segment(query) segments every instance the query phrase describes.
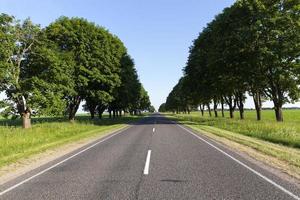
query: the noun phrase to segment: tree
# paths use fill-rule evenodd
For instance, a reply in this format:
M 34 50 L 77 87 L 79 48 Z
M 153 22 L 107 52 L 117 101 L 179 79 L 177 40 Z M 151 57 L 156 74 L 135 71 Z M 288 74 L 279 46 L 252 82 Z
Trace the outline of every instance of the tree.
M 4 113 L 7 115 L 12 115 L 16 116 L 17 114 L 21 116 L 23 120 L 23 127 L 28 129 L 31 125 L 30 118 L 32 108 L 28 101 L 31 95 L 29 91 L 27 90 L 25 82 L 26 82 L 26 77 L 23 77 L 24 71 L 23 63 L 27 60 L 28 57 L 32 51 L 33 46 L 37 43 L 37 39 L 40 32 L 39 26 L 34 24 L 28 19 L 27 19 L 22 22 L 15 20 L 13 17 L 3 14 L 0 16 L 1 30 L 1 43 L 3 43 L 0 48 L 1 54 L 1 66 L 0 70 L 1 82 L 0 91 L 5 91 L 7 98 L 1 103 L 5 108 Z
M 262 67 L 266 77 L 267 77 L 267 88 L 265 88 L 265 93 L 273 102 L 277 121 L 283 121 L 282 109 L 283 103 L 292 102 L 298 99 L 300 90 L 299 86 L 300 82 L 300 76 L 299 69 L 300 65 L 299 61 L 300 53 L 300 20 L 300 12 L 299 1 L 295 0 L 287 1 L 276 0 L 271 3 L 268 1 L 254 2 L 250 1 L 251 5 L 259 7 L 257 14 L 260 18 L 257 24 L 260 33 L 259 46 L 262 50 Z
M 279 0 L 274 1 L 260 0 L 239 0 L 232 6 L 223 10 L 212 22 L 208 24 L 194 41 L 190 49 L 188 60 L 187 64 L 184 69 L 183 84 L 177 84 L 170 93 L 167 99 L 166 104 L 167 109 L 178 109 L 184 105 L 198 103 L 203 114 L 205 104 L 210 112 L 210 104 L 213 103 L 216 118 L 218 116 L 217 112 L 218 104 L 221 103 L 222 109 L 222 116 L 224 116 L 224 101 L 229 106 L 230 116 L 233 119 L 236 106 L 239 110 L 241 119 L 244 119 L 244 104 L 246 91 L 253 96 L 258 120 L 261 120 L 261 115 L 262 99 L 267 97 L 273 101 L 277 121 L 282 121 L 282 104 L 289 102 L 293 102 L 299 99 L 300 87 L 300 75 L 299 70 L 300 44 L 299 1 L 297 0 L 283 1 Z M 187 96 L 182 94 L 189 90 L 189 100 L 182 98 Z
M 46 38 L 43 31 L 38 38 L 38 43 L 32 49 L 33 53 L 29 54 L 26 60 L 23 61 L 23 71 L 22 76 L 24 80 L 24 85 L 30 93 L 30 97 L 28 100 L 35 114 L 51 116 L 55 116 L 64 114 L 67 103 L 66 99 L 68 95 L 76 93 L 73 89 L 75 84 L 72 75 L 74 72 L 73 66 L 74 66 L 72 55 L 60 51 L 56 44 Z
M 82 100 L 86 99 L 90 102 L 98 102 L 104 105 L 110 103 L 113 99 L 113 90 L 121 84 L 119 75 L 120 67 L 120 61 L 126 50 L 122 42 L 116 37 L 103 28 L 95 25 L 82 18 L 73 18 L 61 17 L 53 23 L 49 25 L 46 29 L 48 39 L 55 42 L 59 47 L 61 51 L 72 54 L 74 63 L 74 72 L 72 78 L 75 82 L 74 89 L 75 93 L 68 96 L 68 105 L 69 119 L 74 120 L 77 111 Z
M 166 108 L 166 103 L 162 103 L 159 107 L 158 111 L 161 112 L 166 112 L 167 111 Z
M 127 110 L 132 110 L 137 109 L 137 106 L 139 102 L 140 95 L 140 91 L 142 86 L 139 80 L 137 72 L 135 68 L 134 60 L 127 54 L 124 54 L 121 60 L 121 66 L 120 75 L 121 82 L 120 86 L 115 88 L 114 93 L 114 100 L 110 103 L 109 110 L 113 110 L 113 113 L 121 115 L 123 109 L 124 113 L 129 111 Z
M 152 104 L 148 109 L 149 112 L 154 113 L 155 112 L 155 108 Z
M 151 106 L 150 98 L 149 97 L 147 92 L 144 88 L 143 85 L 140 90 L 140 96 L 137 109 L 138 109 L 140 113 L 140 111 L 145 111 L 145 110 L 149 111 Z

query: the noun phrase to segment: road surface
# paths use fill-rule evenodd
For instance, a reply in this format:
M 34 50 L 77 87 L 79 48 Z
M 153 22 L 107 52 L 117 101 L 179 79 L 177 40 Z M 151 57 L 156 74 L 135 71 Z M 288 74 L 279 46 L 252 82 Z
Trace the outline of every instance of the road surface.
M 104 138 L 30 172 L 10 182 L 0 186 L 0 199 L 11 200 L 20 200 L 63 199 L 67 200 L 76 199 L 110 199 L 121 200 L 140 199 L 145 200 L 176 199 L 180 200 L 193 199 L 268 199 L 272 200 L 279 199 L 285 200 L 294 199 L 299 199 L 299 188 L 252 163 L 244 159 L 235 153 L 204 136 L 196 136 L 190 129 L 174 123 L 160 115 L 156 114 L 146 118 L 124 130 Z

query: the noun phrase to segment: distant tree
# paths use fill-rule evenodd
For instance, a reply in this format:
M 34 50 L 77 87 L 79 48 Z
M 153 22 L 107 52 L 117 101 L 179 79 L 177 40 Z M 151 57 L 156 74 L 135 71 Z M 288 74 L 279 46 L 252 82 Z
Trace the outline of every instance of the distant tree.
M 167 111 L 166 108 L 166 103 L 162 103 L 159 107 L 158 111 L 161 112 L 166 112 Z
M 152 104 L 148 109 L 149 112 L 154 113 L 155 112 L 155 108 Z
M 139 111 L 145 111 L 146 109 L 148 112 L 151 106 L 151 104 L 149 96 L 147 92 L 142 85 L 140 92 L 140 96 L 137 109 Z
M 139 102 L 140 95 L 140 91 L 142 86 L 139 80 L 138 76 L 133 59 L 127 54 L 124 54 L 121 60 L 121 67 L 120 74 L 121 82 L 120 86 L 115 88 L 114 93 L 114 99 L 110 104 L 109 109 L 113 111 L 114 114 L 121 115 L 122 111 L 127 112 L 132 109 L 138 109 L 136 108 Z

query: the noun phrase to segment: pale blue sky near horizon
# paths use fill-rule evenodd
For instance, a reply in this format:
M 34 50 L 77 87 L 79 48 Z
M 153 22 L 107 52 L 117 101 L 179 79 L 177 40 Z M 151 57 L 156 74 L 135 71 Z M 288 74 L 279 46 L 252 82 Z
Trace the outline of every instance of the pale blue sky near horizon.
M 0 0 L 0 12 L 10 14 L 21 20 L 30 17 L 33 22 L 39 24 L 43 27 L 54 21 L 60 16 L 77 17 L 82 17 L 88 20 L 106 28 L 112 33 L 118 36 L 124 43 L 127 48 L 130 55 L 134 58 L 137 70 L 141 81 L 148 92 L 152 103 L 157 108 L 165 101 L 166 97 L 182 75 L 182 70 L 187 60 L 189 48 L 194 40 L 202 29 L 219 13 L 225 8 L 233 4 L 236 0 L 152 0 L 150 1 L 142 0 L 61 0 Z M 246 100 L 246 107 L 253 107 L 252 101 Z M 267 102 L 266 106 L 273 106 Z

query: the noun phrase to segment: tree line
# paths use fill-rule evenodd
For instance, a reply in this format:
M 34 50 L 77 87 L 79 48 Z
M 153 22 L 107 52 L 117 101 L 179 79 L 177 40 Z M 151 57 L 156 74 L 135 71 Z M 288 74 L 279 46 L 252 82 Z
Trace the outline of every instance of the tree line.
M 238 109 L 240 118 L 244 120 L 244 105 L 247 94 L 253 98 L 256 111 L 257 120 L 261 119 L 262 100 L 271 100 L 274 105 L 275 115 L 277 121 L 283 121 L 282 106 L 286 103 L 292 103 L 299 100 L 300 88 L 300 0 L 238 0 L 230 7 L 224 9 L 222 13 L 218 14 L 213 21 L 208 24 L 194 41 L 190 49 L 187 63 L 183 70 L 184 74 L 170 93 L 167 98 L 165 104 L 162 104 L 160 110 L 177 112 L 184 111 L 188 112 L 193 108 L 200 108 L 202 115 L 205 106 L 211 115 L 211 105 L 215 116 L 218 117 L 218 111 L 221 107 L 222 116 L 224 117 L 224 106 L 228 107 L 231 119 L 234 117 L 234 111 Z
M 5 93 L 6 98 L 0 101 L 1 114 L 6 117 L 23 117 L 23 127 L 30 127 L 30 115 L 67 115 L 70 121 L 74 119 L 81 102 L 85 102 L 84 109 L 90 112 L 92 118 L 97 115 L 101 118 L 104 111 L 108 110 L 110 117 L 120 116 L 124 113 L 138 114 L 140 111 L 153 109 L 146 91 L 139 80 L 133 59 L 129 55 L 126 48 L 120 39 L 104 28 L 81 18 L 76 18 L 61 17 L 43 29 L 28 19 L 21 21 L 12 16 L 5 14 L 0 14 L 0 92 Z

